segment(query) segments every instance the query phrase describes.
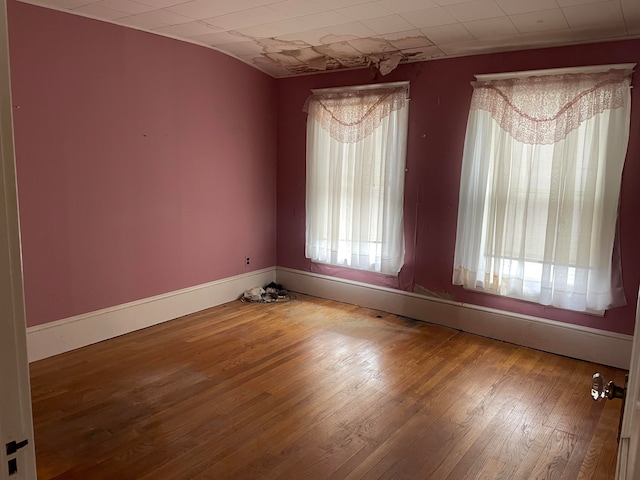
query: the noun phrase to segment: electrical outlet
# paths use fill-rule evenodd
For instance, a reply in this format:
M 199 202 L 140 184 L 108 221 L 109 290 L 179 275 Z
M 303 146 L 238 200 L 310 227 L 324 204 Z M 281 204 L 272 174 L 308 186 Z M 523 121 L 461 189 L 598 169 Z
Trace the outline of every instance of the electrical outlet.
M 246 259 L 246 264 L 247 266 L 250 265 L 250 257 L 247 256 Z

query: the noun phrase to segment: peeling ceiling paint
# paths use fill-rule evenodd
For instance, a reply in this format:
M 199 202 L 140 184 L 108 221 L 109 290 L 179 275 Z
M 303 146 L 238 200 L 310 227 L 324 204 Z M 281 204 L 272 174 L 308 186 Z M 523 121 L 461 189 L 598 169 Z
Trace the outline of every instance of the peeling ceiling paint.
M 274 39 L 264 39 L 254 38 L 253 41 L 263 49 L 262 54 L 252 59 L 253 63 L 259 68 L 275 76 L 297 75 L 348 68 L 368 67 L 376 70 L 384 75 L 396 68 L 398 64 L 435 58 L 443 55 L 425 36 L 411 36 L 388 40 L 381 38 L 360 38 L 350 35 L 328 35 L 321 38 L 322 45 L 313 46 L 302 41 L 286 41 Z

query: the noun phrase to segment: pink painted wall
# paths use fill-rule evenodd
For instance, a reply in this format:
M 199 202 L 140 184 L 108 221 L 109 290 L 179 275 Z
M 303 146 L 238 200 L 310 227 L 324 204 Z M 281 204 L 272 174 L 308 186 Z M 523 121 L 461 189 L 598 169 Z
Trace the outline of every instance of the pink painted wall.
M 473 75 L 479 73 L 640 61 L 640 40 L 450 59 L 402 66 L 384 79 L 374 79 L 367 70 L 275 80 L 235 60 L 209 49 L 9 0 L 9 19 L 16 150 L 28 325 L 36 325 L 270 266 L 279 265 L 408 290 L 415 284 L 454 296 L 456 300 L 622 333 L 632 333 L 640 270 L 640 222 L 636 222 L 640 204 L 637 186 L 640 182 L 640 92 L 633 90 L 631 138 L 622 186 L 621 241 L 625 288 L 629 306 L 616 309 L 599 318 L 466 291 L 451 285 L 461 156 Z M 304 258 L 305 116 L 301 108 L 311 88 L 400 80 L 411 80 L 411 98 L 405 212 L 407 247 L 406 264 L 398 278 L 314 265 Z M 250 268 L 243 263 L 247 254 L 253 259 Z
M 176 290 L 275 265 L 276 215 L 276 125 L 275 80 L 236 60 L 209 49 L 105 23 L 11 1 L 8 6 L 17 170 L 22 234 L 27 325 L 36 325 Z M 251 256 L 251 267 L 244 266 L 246 255 Z
M 364 70 L 278 80 L 278 229 L 277 262 L 281 266 L 322 273 L 396 288 L 411 289 L 414 283 L 433 291 L 450 293 L 456 300 L 625 334 L 633 334 L 635 306 L 640 278 L 640 189 L 640 87 L 633 90 L 631 135 L 621 193 L 621 243 L 624 283 L 628 306 L 609 311 L 603 318 L 550 308 L 534 304 L 466 291 L 451 284 L 462 151 L 474 74 L 613 63 L 640 62 L 640 40 L 466 57 L 404 65 L 386 77 L 373 79 L 371 72 Z M 346 269 L 321 267 L 304 258 L 305 214 L 305 116 L 302 107 L 310 89 L 401 80 L 410 80 L 411 90 L 405 205 L 406 263 L 398 279 Z M 640 77 L 636 73 L 635 83 L 640 86 Z

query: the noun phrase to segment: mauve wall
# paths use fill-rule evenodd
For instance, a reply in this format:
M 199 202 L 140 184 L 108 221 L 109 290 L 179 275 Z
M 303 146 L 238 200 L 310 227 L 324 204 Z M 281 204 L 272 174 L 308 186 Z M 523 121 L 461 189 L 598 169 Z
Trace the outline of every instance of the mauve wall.
M 455 240 L 459 185 L 463 145 L 474 74 L 613 63 L 640 62 L 640 40 L 439 60 L 402 66 L 384 78 L 372 79 L 372 73 L 364 70 L 278 80 L 278 229 L 277 262 L 281 266 L 322 273 L 396 288 L 411 289 L 414 283 L 433 291 L 449 293 L 456 300 L 626 334 L 633 334 L 635 306 L 640 278 L 640 188 L 640 88 L 634 88 L 630 140 L 622 187 L 620 221 L 624 285 L 629 306 L 608 311 L 603 318 L 467 291 L 451 284 Z M 409 80 L 411 88 L 405 203 L 406 242 L 407 246 L 406 264 L 398 278 L 369 274 L 346 269 L 321 267 L 304 258 L 305 216 L 305 134 L 306 116 L 301 109 L 311 88 Z M 640 76 L 636 74 L 634 83 L 640 86 Z
M 236 60 L 209 49 L 97 21 L 11 1 L 8 6 L 16 152 L 22 238 L 27 322 L 31 326 L 275 265 L 276 215 L 276 126 L 275 80 Z M 244 257 L 251 256 L 251 267 L 245 267 Z

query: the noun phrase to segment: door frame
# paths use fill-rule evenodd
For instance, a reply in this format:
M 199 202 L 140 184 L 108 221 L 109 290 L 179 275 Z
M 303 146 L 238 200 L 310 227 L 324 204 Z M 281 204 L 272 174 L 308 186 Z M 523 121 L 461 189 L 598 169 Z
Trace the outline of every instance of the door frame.
M 29 372 L 27 353 L 25 315 L 18 206 L 12 116 L 7 15 L 7 0 L 0 0 L 0 385 L 0 479 L 23 480 L 36 479 L 35 453 Z M 9 452 L 7 448 L 10 442 L 23 442 L 27 444 L 14 453 Z M 9 461 L 18 468 L 14 475 L 9 476 Z
M 639 292 L 636 309 L 636 314 L 633 341 L 624 408 L 620 433 L 620 442 L 618 446 L 618 456 L 615 480 L 635 480 L 640 473 L 640 391 L 640 344 L 638 340 L 640 333 L 640 290 Z

